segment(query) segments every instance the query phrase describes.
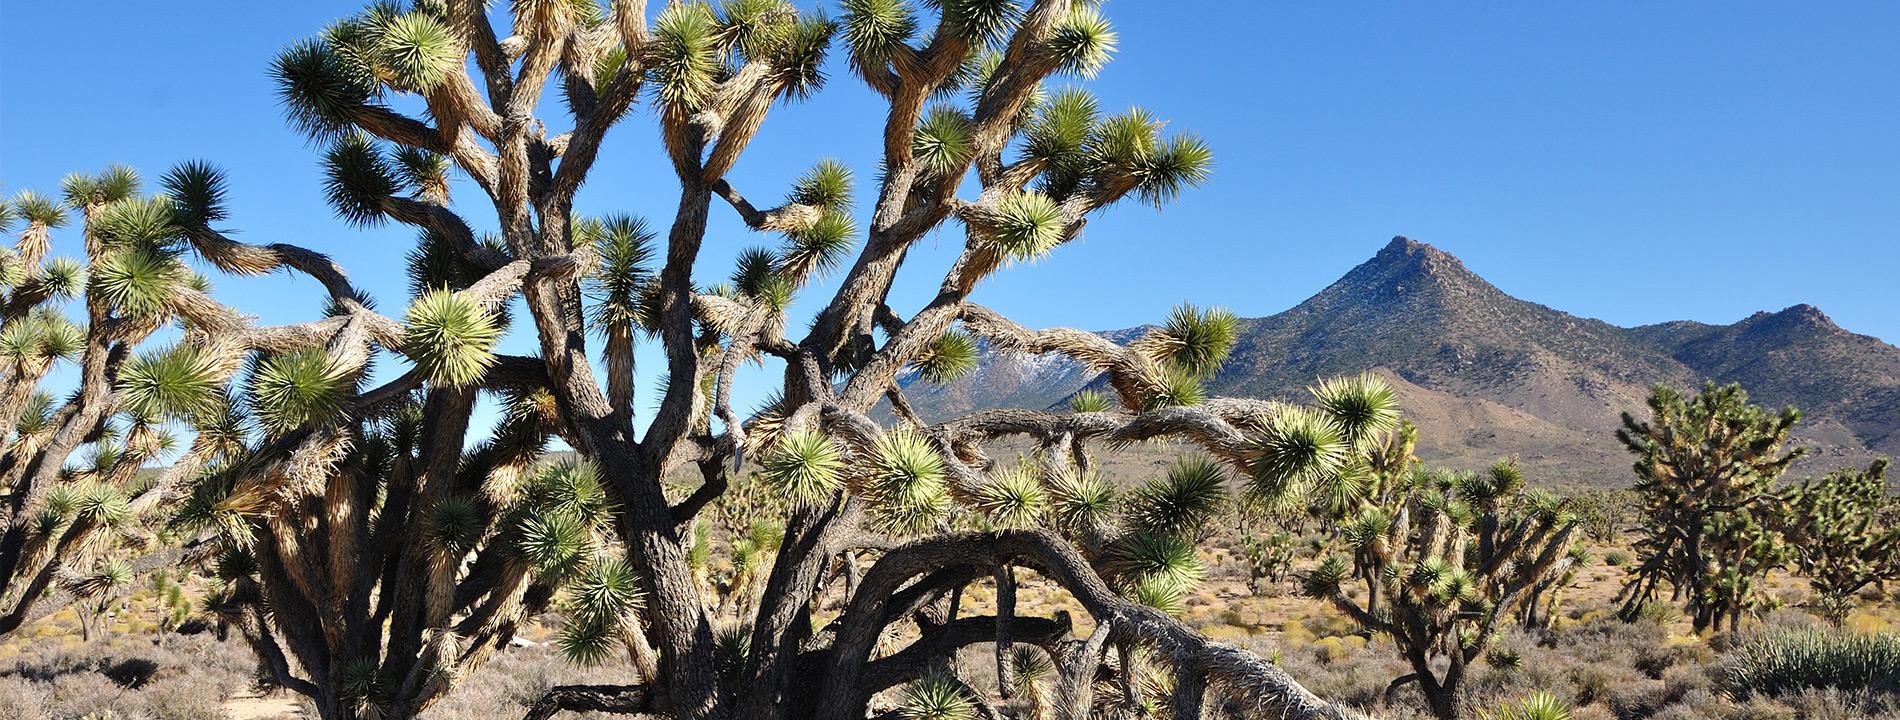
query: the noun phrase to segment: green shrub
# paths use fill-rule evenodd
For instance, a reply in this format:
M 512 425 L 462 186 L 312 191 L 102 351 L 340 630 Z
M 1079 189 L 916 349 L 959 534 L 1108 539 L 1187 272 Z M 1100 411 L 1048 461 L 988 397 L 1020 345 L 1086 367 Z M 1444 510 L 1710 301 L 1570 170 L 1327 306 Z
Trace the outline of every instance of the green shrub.
M 1682 614 L 1680 609 L 1669 603 L 1659 600 L 1651 600 L 1641 605 L 1636 616 L 1637 620 L 1650 623 L 1659 626 L 1667 625 L 1681 618 Z
M 1629 551 L 1618 549 L 1606 552 L 1603 557 L 1605 564 L 1609 566 L 1621 566 L 1626 564 L 1632 560 L 1633 556 Z
M 1889 692 L 1900 690 L 1900 635 L 1890 634 L 1853 635 L 1830 630 L 1776 630 L 1737 648 L 1724 663 L 1720 671 L 1723 687 L 1740 701 L 1757 694 L 1772 696 L 1808 689 L 1827 688 Z

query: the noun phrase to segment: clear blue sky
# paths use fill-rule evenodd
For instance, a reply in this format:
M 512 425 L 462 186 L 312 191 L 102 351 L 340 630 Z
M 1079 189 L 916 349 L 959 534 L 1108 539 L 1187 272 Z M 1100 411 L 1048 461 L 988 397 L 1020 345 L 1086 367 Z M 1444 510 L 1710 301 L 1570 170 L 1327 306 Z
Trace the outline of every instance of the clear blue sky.
M 1212 183 L 1164 212 L 1128 205 L 1091 222 L 1083 243 L 989 282 L 978 298 L 1030 325 L 1113 329 L 1155 320 L 1183 298 L 1257 317 L 1281 311 L 1318 291 L 1400 233 L 1439 246 L 1512 295 L 1624 326 L 1679 319 L 1728 324 L 1758 310 L 1811 302 L 1852 331 L 1900 342 L 1900 69 L 1900 3 L 1489 3 L 1282 3 L 1116 0 L 1105 5 L 1121 36 L 1119 55 L 1091 85 L 1111 110 L 1138 103 L 1211 141 L 1219 163 Z M 407 230 L 360 231 L 335 220 L 319 194 L 318 153 L 283 123 L 266 70 L 277 49 L 358 8 L 355 4 L 222 2 L 7 2 L 0 12 L 0 179 L 6 191 L 55 188 L 59 176 L 124 161 L 154 177 L 178 160 L 206 158 L 230 170 L 232 225 L 250 242 L 293 242 L 333 254 L 392 312 L 399 312 Z M 830 85 L 812 101 L 776 111 L 733 175 L 743 193 L 768 200 L 818 157 L 835 156 L 874 176 L 877 104 L 836 59 Z M 650 115 L 636 114 L 609 135 L 607 152 L 579 200 L 584 213 L 637 212 L 663 223 L 676 200 Z M 219 281 L 220 296 L 271 323 L 301 320 L 317 312 L 316 284 L 283 277 Z M 957 232 L 912 255 L 919 267 L 897 295 L 900 310 L 914 309 L 961 243 Z M 749 235 L 730 213 L 718 207 L 710 257 L 769 240 Z M 727 274 L 724 263 L 701 270 L 707 280 Z

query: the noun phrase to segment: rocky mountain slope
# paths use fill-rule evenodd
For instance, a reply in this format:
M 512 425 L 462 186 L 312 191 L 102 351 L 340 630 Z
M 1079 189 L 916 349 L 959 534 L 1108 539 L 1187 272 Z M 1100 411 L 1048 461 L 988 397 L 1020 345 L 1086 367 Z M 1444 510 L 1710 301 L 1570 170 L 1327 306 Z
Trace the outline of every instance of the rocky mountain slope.
M 1457 257 L 1401 236 L 1323 291 L 1284 313 L 1242 321 L 1241 337 L 1223 370 L 1207 384 L 1218 395 L 1301 398 L 1316 378 L 1372 370 L 1396 386 L 1407 412 L 1422 428 L 1421 456 L 1449 466 L 1477 467 L 1501 455 L 1515 455 L 1548 483 L 1622 485 L 1630 481 L 1629 459 L 1612 437 L 1622 411 L 1640 411 L 1652 383 L 1697 387 L 1705 380 L 1742 383 L 1758 404 L 1799 406 L 1805 415 L 1796 437 L 1818 452 L 1796 472 L 1814 472 L 1880 455 L 1900 455 L 1900 348 L 1839 328 L 1814 306 L 1799 305 L 1725 326 L 1682 321 L 1626 329 L 1511 297 L 1465 268 Z M 905 377 L 907 392 L 922 414 L 938 419 L 981 407 L 1056 407 L 1095 379 L 1064 357 L 987 353 L 976 373 L 942 388 Z M 1104 334 L 1122 343 L 1138 335 L 1143 327 Z

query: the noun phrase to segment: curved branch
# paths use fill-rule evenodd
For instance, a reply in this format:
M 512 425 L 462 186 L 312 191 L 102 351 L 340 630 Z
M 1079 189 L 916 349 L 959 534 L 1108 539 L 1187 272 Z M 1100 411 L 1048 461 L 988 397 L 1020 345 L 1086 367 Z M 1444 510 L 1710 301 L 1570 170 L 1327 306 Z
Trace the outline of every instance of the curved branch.
M 1148 647 L 1175 661 L 1178 671 L 1199 673 L 1234 700 L 1252 703 L 1258 712 L 1292 718 L 1339 719 L 1360 717 L 1311 693 L 1279 668 L 1242 649 L 1212 640 L 1163 612 L 1133 603 L 1113 592 L 1071 544 L 1046 531 L 1007 531 L 994 533 L 957 533 L 922 539 L 887 553 L 866 575 L 862 588 L 845 613 L 846 627 L 839 633 L 820 719 L 843 720 L 860 711 L 867 696 L 857 695 L 840 679 L 859 677 L 866 666 L 869 649 L 884 624 L 876 622 L 887 615 L 884 603 L 909 578 L 934 569 L 981 562 L 986 571 L 992 562 L 1030 566 L 1069 591 L 1096 620 L 1097 627 Z

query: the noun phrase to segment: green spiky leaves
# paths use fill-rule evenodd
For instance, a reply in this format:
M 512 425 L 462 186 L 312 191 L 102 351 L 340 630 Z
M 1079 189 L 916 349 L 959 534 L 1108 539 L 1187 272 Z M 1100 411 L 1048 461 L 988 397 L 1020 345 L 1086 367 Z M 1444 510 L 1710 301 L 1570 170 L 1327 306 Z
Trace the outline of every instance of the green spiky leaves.
M 346 375 L 332 369 L 321 347 L 311 347 L 299 351 L 266 357 L 259 361 L 250 378 L 250 393 L 253 412 L 267 431 L 281 433 L 304 425 L 336 417 L 341 410 L 352 384 Z
M 393 154 L 394 166 L 404 184 L 417 194 L 445 201 L 449 195 L 448 185 L 452 162 L 448 156 L 403 145 Z
M 1009 32 L 1020 19 L 1022 10 L 1015 0 L 925 0 L 926 4 L 940 11 L 943 19 L 951 32 L 977 46 L 993 46 L 1001 44 L 1007 37 Z
M 1055 524 L 1060 530 L 1073 536 L 1088 536 L 1101 531 L 1108 527 L 1112 521 L 1115 509 L 1114 487 L 1093 472 L 1057 475 L 1048 488 Z
M 493 349 L 501 333 L 495 317 L 483 309 L 473 298 L 461 293 L 437 290 L 417 299 L 410 307 L 405 317 L 407 333 L 404 352 L 426 371 L 433 382 L 454 387 L 464 386 L 479 380 L 494 360 Z
M 225 220 L 229 216 L 225 204 L 227 186 L 223 172 L 205 161 L 188 161 L 172 168 L 161 180 L 161 185 L 173 200 L 177 222 L 187 228 Z
M 916 362 L 920 377 L 933 384 L 943 385 L 962 379 L 977 367 L 979 356 L 978 343 L 974 337 L 960 328 L 950 328 L 933 340 Z
M 85 266 L 73 258 L 57 257 L 44 262 L 39 280 L 40 286 L 49 297 L 58 298 L 66 298 L 75 296 L 88 280 Z
M 1205 576 L 1205 570 L 1191 542 L 1179 536 L 1136 531 L 1123 535 L 1110 544 L 1104 568 L 1124 591 L 1135 588 L 1146 582 L 1162 582 L 1187 591 L 1196 587 Z
M 576 228 L 580 241 L 591 245 L 598 259 L 594 270 L 587 280 L 588 293 L 594 304 L 593 315 L 595 323 L 610 331 L 617 328 L 654 327 L 643 303 L 653 286 L 654 276 L 648 265 L 652 257 L 652 246 L 655 236 L 643 219 L 624 215 L 614 215 L 601 220 L 583 223 Z
M 128 166 L 114 163 L 97 176 L 75 173 L 63 178 L 61 185 L 62 199 L 67 206 L 78 208 L 109 204 L 131 197 L 140 191 L 142 180 L 138 173 Z
M 169 199 L 163 196 L 138 198 L 128 198 L 108 205 L 93 221 L 91 230 L 108 245 L 117 248 L 146 248 L 168 251 L 182 238 L 182 228 L 176 223 L 175 207 Z
M 611 506 L 598 471 L 592 463 L 565 461 L 542 466 L 526 490 L 528 506 L 542 514 L 556 514 L 573 518 L 585 525 L 598 525 L 610 520 Z
M 1314 598 L 1327 598 L 1338 592 L 1342 583 L 1347 579 L 1352 571 L 1351 565 L 1340 555 L 1327 555 L 1319 565 L 1304 576 L 1302 589 L 1305 595 Z
M 843 464 L 837 447 L 821 433 L 808 430 L 788 434 L 781 438 L 764 460 L 764 478 L 797 502 L 811 503 L 819 501 L 829 496 L 841 483 Z
M 781 261 L 776 253 L 768 249 L 755 247 L 743 250 L 737 260 L 731 283 L 732 288 L 742 296 L 754 301 L 776 313 L 781 313 L 789 306 L 795 295 L 795 284 L 780 271 Z
M 905 686 L 897 715 L 904 720 L 973 720 L 978 716 L 975 704 L 961 682 L 950 676 L 933 674 L 919 679 Z
M 130 518 L 130 508 L 128 499 L 120 489 L 104 483 L 96 483 L 87 488 L 76 501 L 74 511 L 77 517 L 110 527 L 119 527 Z
M 1164 139 L 1158 135 L 1162 122 L 1140 107 L 1109 117 L 1099 117 L 1094 98 L 1081 90 L 1063 90 L 1040 105 L 1025 128 L 1023 150 L 1026 157 L 1041 164 L 1040 190 L 1053 197 L 1064 200 L 1079 193 L 1112 199 L 1131 193 L 1143 202 L 1158 208 L 1174 201 L 1186 188 L 1200 186 L 1212 176 L 1213 160 L 1211 148 L 1197 135 L 1177 134 Z
M 710 97 L 715 87 L 721 66 L 718 22 L 708 7 L 697 3 L 670 4 L 654 22 L 654 43 L 648 62 L 654 88 L 660 102 L 684 111 L 696 110 Z
M 1130 526 L 1142 532 L 1193 537 L 1203 533 L 1226 508 L 1228 494 L 1225 488 L 1227 474 L 1214 460 L 1203 456 L 1190 456 L 1178 460 L 1170 469 L 1166 477 L 1151 480 L 1127 495 L 1124 516 Z
M 324 186 L 326 197 L 339 217 L 357 226 L 368 227 L 379 224 L 383 220 L 382 203 L 397 192 L 399 188 L 396 172 L 375 142 L 367 134 L 349 133 L 337 138 L 326 153 L 324 160 L 325 177 Z
M 1065 224 L 1061 209 L 1050 197 L 1034 192 L 1019 192 L 1011 194 L 997 203 L 988 238 L 991 248 L 1009 262 L 1027 262 L 1041 257 L 1060 243 L 1064 236 Z
M 1191 304 L 1184 303 L 1174 307 L 1164 324 L 1156 333 L 1161 355 L 1158 359 L 1168 364 L 1180 367 L 1200 377 L 1211 377 L 1231 352 L 1237 338 L 1239 321 L 1235 314 L 1223 308 L 1198 308 Z
M 543 577 L 565 578 L 582 569 L 594 550 L 592 530 L 588 525 L 565 513 L 529 517 L 522 521 L 516 547 L 519 557 Z
M 1092 78 L 1109 60 L 1119 40 L 1111 25 L 1098 9 L 1083 3 L 1076 3 L 1070 13 L 1053 27 L 1050 36 L 1045 42 L 1060 71 L 1084 78 Z
M 440 558 L 450 561 L 458 560 L 476 547 L 487 527 L 488 515 L 474 502 L 461 496 L 451 496 L 441 500 L 425 512 L 423 523 L 423 536 Z
M 914 131 L 912 142 L 912 154 L 927 172 L 937 177 L 948 177 L 962 170 L 970 160 L 974 149 L 974 128 L 969 117 L 951 106 L 938 105 L 930 109 Z
M 844 0 L 841 21 L 843 35 L 852 53 L 852 64 L 862 70 L 869 67 L 881 67 L 907 42 L 913 37 L 917 29 L 917 22 L 913 10 L 905 0 Z
M 1106 412 L 1114 410 L 1116 406 L 1114 402 L 1108 395 L 1093 389 L 1085 389 L 1078 392 L 1069 399 L 1069 407 L 1072 413 Z
M 814 206 L 830 211 L 840 212 L 850 210 L 854 195 L 854 181 L 852 172 L 848 166 L 833 158 L 825 158 L 799 178 L 786 199 L 791 203 Z
M 1156 609 L 1171 615 L 1181 615 L 1186 610 L 1185 601 L 1189 590 L 1168 577 L 1160 575 L 1142 577 L 1124 591 L 1125 595 L 1138 604 Z
M 217 410 L 223 405 L 222 387 L 201 351 L 195 345 L 179 345 L 161 351 L 144 354 L 124 367 L 119 376 L 118 389 L 128 410 L 141 415 L 188 419 Z
M 85 343 L 85 331 L 54 310 L 44 309 L 34 311 L 18 321 L 8 324 L 4 332 L 0 332 L 0 356 L 13 362 L 68 360 L 77 358 Z
M 70 221 L 65 206 L 55 199 L 33 191 L 21 191 L 9 204 L 12 214 L 24 220 L 28 223 L 56 229 L 64 226 Z
M 410 13 L 393 18 L 384 28 L 376 50 L 378 63 L 389 74 L 391 83 L 400 87 L 426 92 L 435 88 L 449 72 L 455 71 L 460 64 L 463 53 L 449 30 L 435 18 L 423 13 Z
M 1319 404 L 1343 432 L 1346 440 L 1354 445 L 1359 446 L 1396 427 L 1400 419 L 1396 394 L 1390 385 L 1376 376 L 1367 373 L 1356 376 L 1325 380 L 1310 389 Z
M 827 158 L 821 161 L 797 180 L 787 198 L 787 203 L 820 208 L 820 215 L 816 222 L 787 233 L 787 240 L 780 254 L 780 272 L 795 285 L 801 285 L 836 269 L 856 240 L 857 228 L 850 214 L 853 198 L 854 180 L 849 167 L 834 159 Z
M 1182 407 L 1199 405 L 1206 400 L 1206 391 L 1200 375 L 1179 365 L 1167 365 L 1143 397 L 1142 410 L 1149 411 L 1169 407 Z
M 171 254 L 149 247 L 132 247 L 116 251 L 94 264 L 91 274 L 91 292 L 122 312 L 131 315 L 147 316 L 161 314 L 170 307 L 174 290 L 188 273 Z
M 313 138 L 326 138 L 347 132 L 352 126 L 352 116 L 371 100 L 373 89 L 370 78 L 342 56 L 331 42 L 325 39 L 305 39 L 283 50 L 273 62 L 272 74 L 276 80 L 280 99 L 284 103 L 291 127 Z
M 948 508 L 950 500 L 944 477 L 944 461 L 929 440 L 906 429 L 896 429 L 882 435 L 875 445 L 870 460 L 869 476 L 863 491 L 870 502 L 872 513 L 883 526 L 895 533 L 917 533 L 933 527 Z
M 1036 527 L 1051 505 L 1042 485 L 1033 472 L 1020 468 L 992 476 L 989 482 L 976 486 L 973 506 L 999 528 L 1020 529 Z
M 1075 165 L 1081 162 L 1100 112 L 1096 98 L 1085 90 L 1077 88 L 1065 88 L 1038 104 L 1033 118 L 1027 125 L 1023 134 L 1023 151 L 1025 155 L 1046 164 L 1072 167 L 1059 167 L 1059 171 L 1076 172 Z
M 616 617 L 639 608 L 644 599 L 637 574 L 624 558 L 608 556 L 593 564 L 570 584 L 570 606 L 583 616 L 604 617 Z
M 637 572 L 622 557 L 602 557 L 582 571 L 568 586 L 568 605 L 572 615 L 555 644 L 568 660 L 584 665 L 599 665 L 608 661 L 620 644 L 622 632 L 629 627 L 628 615 L 639 609 L 643 603 Z
M 1212 176 L 1213 154 L 1211 147 L 1199 135 L 1179 134 L 1167 139 L 1134 166 L 1134 174 L 1137 179 L 1136 195 L 1141 201 L 1157 208 L 1174 202 L 1185 189 L 1202 185 Z
M 1253 490 L 1271 506 L 1282 506 L 1296 500 L 1312 485 L 1331 475 L 1337 474 L 1347 464 L 1350 446 L 1337 422 L 1323 412 L 1306 408 L 1288 407 L 1262 420 L 1263 427 L 1254 447 L 1255 457 L 1252 462 Z

